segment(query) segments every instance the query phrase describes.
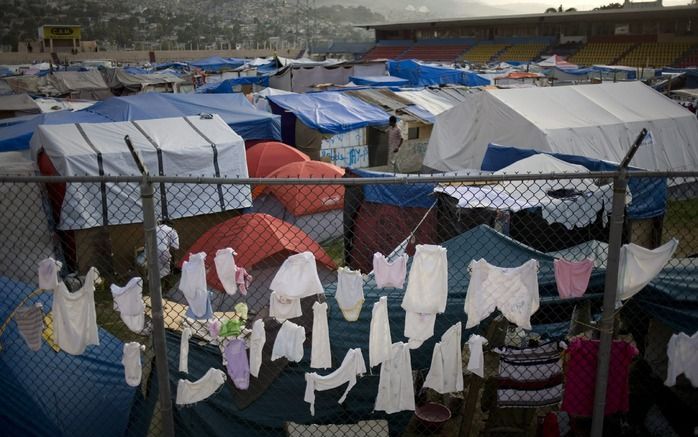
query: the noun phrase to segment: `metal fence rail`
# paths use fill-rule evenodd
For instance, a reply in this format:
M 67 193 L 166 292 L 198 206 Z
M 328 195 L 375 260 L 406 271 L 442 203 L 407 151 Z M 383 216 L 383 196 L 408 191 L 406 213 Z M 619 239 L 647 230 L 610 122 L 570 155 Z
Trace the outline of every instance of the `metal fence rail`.
M 0 176 L 0 233 L 5 251 L 0 255 L 0 363 L 5 401 L 0 401 L 0 421 L 9 435 L 346 435 L 532 435 L 554 421 L 579 435 L 690 435 L 696 425 L 696 389 L 682 376 L 667 387 L 667 345 L 673 333 L 693 334 L 698 328 L 698 290 L 694 280 L 698 265 L 698 173 L 618 172 L 571 174 L 476 175 L 323 179 L 244 179 L 144 176 L 64 177 Z M 270 283 L 290 256 L 310 251 L 323 292 L 296 300 L 276 299 L 295 282 L 288 282 L 272 297 Z M 385 301 L 392 344 L 410 341 L 408 377 L 399 378 L 400 357 L 371 368 L 368 353 L 374 313 Z M 315 393 L 314 416 L 306 399 L 306 374 L 326 375 L 338 369 L 353 348 L 359 348 L 366 367 L 340 405 L 346 385 Z M 271 358 L 284 322 L 277 305 L 289 311 L 288 321 L 304 328 L 302 359 Z M 398 268 L 402 253 L 408 254 L 403 287 L 384 286 L 373 271 L 376 252 L 386 256 L 389 268 Z M 61 263 L 58 279 L 70 293 L 38 288 L 38 265 L 49 256 Z M 204 251 L 207 293 L 182 280 L 183 263 Z M 211 368 L 225 372 L 225 381 L 219 387 L 213 377 L 193 386 L 205 398 L 182 406 L 182 386 L 206 376 Z M 327 368 L 310 368 L 323 340 L 322 303 L 326 303 L 331 358 Z M 257 349 L 253 326 L 263 320 L 265 337 L 258 376 L 248 376 L 251 352 Z M 144 306 L 141 325 L 137 310 L 115 298 L 129 283 Z M 215 266 L 217 252 L 232 247 L 237 271 Z M 131 341 L 144 346 L 139 366 L 121 362 Z M 650 273 L 673 238 L 679 243 L 655 276 Z M 362 297 L 352 295 L 345 286 L 354 271 L 359 271 Z M 86 335 L 92 305 L 100 344 Z M 89 344 L 73 351 L 66 333 Z M 90 284 L 88 270 L 96 267 L 102 281 Z M 142 377 L 131 386 L 126 382 L 131 370 Z M 444 247 L 445 264 L 427 253 L 439 252 Z M 445 305 L 432 309 L 444 289 Z M 78 311 L 67 323 L 61 311 Z M 479 360 L 477 341 L 485 340 Z M 376 404 L 379 393 L 391 396 Z M 351 309 L 341 295 L 351 296 Z M 300 285 L 304 274 L 294 273 Z

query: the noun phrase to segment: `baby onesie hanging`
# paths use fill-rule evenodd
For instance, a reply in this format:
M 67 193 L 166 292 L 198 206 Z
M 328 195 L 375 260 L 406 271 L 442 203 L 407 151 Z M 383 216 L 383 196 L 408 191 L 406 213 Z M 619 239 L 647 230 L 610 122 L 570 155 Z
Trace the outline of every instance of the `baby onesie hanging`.
M 406 267 L 408 258 L 408 254 L 403 254 L 394 259 L 391 263 L 383 254 L 376 252 L 373 258 L 373 270 L 375 277 L 376 287 L 381 288 L 403 288 L 406 274 Z
M 129 342 L 124 344 L 123 349 L 122 364 L 124 367 L 125 380 L 128 385 L 132 387 L 136 387 L 140 384 L 142 376 L 142 372 L 141 355 L 142 345 L 136 342 Z
M 437 245 L 416 245 L 416 252 L 409 273 L 407 286 L 401 307 L 407 311 L 434 314 L 445 312 L 448 290 L 447 249 Z
M 62 263 L 50 257 L 39 262 L 38 268 L 39 288 L 46 290 L 54 290 L 58 285 L 58 273 L 62 267 Z
M 350 269 L 342 266 L 338 270 L 337 290 L 335 296 L 339 307 L 346 321 L 356 321 L 359 317 L 364 302 L 363 279 L 360 271 Z
M 392 342 L 389 322 L 386 296 L 382 296 L 373 306 L 369 335 L 369 366 L 373 367 L 389 359 Z
M 410 350 L 407 344 L 399 342 L 392 345 L 390 351 L 390 359 L 384 362 L 381 367 L 377 398 L 376 399 L 374 410 L 379 411 L 384 411 L 389 414 L 395 413 L 401 411 L 415 409 L 414 389 L 413 382 L 411 365 Z
M 484 377 L 484 359 L 483 346 L 489 342 L 486 338 L 479 335 L 474 334 L 469 337 L 468 343 L 470 354 L 467 366 L 467 370 L 477 375 L 482 378 Z
M 236 275 L 237 267 L 235 263 L 234 256 L 237 254 L 231 247 L 227 247 L 217 251 L 214 260 L 217 275 L 227 295 L 234 295 L 237 291 Z
M 181 333 L 180 344 L 179 367 L 179 371 L 184 373 L 188 373 L 188 361 L 189 341 L 192 335 L 192 331 L 190 327 L 185 327 Z
M 144 327 L 144 320 L 145 306 L 142 296 L 142 279 L 139 277 L 133 277 L 124 287 L 120 287 L 115 284 L 110 285 L 111 291 L 114 302 L 114 309 L 119 311 L 121 319 L 130 330 L 136 333 L 140 333 Z
M 298 317 L 302 315 L 302 311 L 300 301 L 300 299 L 291 299 L 280 295 L 275 292 L 271 292 L 270 298 L 269 313 L 270 317 L 274 317 L 277 321 L 282 322 L 286 320 Z
M 272 280 L 270 285 L 270 289 L 279 295 L 287 298 L 296 299 L 325 293 L 318 275 L 315 257 L 312 252 L 306 251 L 288 257 L 281 266 Z
M 442 335 L 440 342 L 435 345 L 429 372 L 426 377 L 423 387 L 429 387 L 442 394 L 463 391 L 463 385 L 462 351 L 461 340 L 462 327 L 461 322 L 457 322 Z
M 247 390 L 249 386 L 250 369 L 246 352 L 245 341 L 238 339 L 232 339 L 227 344 L 224 352 L 228 374 L 236 387 L 241 390 Z
M 667 377 L 664 385 L 673 386 L 676 384 L 676 379 L 682 372 L 694 387 L 698 387 L 698 331 L 689 337 L 688 334 L 682 333 L 672 335 L 668 343 L 667 350 L 668 362 Z
M 272 350 L 271 361 L 274 361 L 279 358 L 284 357 L 293 362 L 299 362 L 303 357 L 303 344 L 305 340 L 305 329 L 301 326 L 295 324 L 289 321 L 285 321 L 277 334 Z
M 93 267 L 87 273 L 83 286 L 71 294 L 63 282 L 59 282 L 57 287 L 54 291 L 52 308 L 53 318 L 53 340 L 61 349 L 70 354 L 75 355 L 82 355 L 87 345 L 99 345 L 99 340 L 94 297 L 95 284 L 99 276 L 97 269 Z
M 470 262 L 471 276 L 465 301 L 464 309 L 467 316 L 466 329 L 474 327 L 493 312 L 498 307 L 503 315 L 510 321 L 525 329 L 531 329 L 530 318 L 539 308 L 539 298 L 537 272 L 538 262 L 532 259 L 517 267 L 508 268 L 493 266 L 483 259 Z
M 587 259 L 580 261 L 570 261 L 562 259 L 556 259 L 554 262 L 554 271 L 558 292 L 561 298 L 578 298 L 584 295 L 587 288 L 594 265 L 593 260 Z
M 210 318 L 209 310 L 211 306 L 209 293 L 206 282 L 206 273 L 205 262 L 206 254 L 203 252 L 189 255 L 189 260 L 183 263 L 179 288 L 183 293 L 189 305 L 189 309 L 194 317 L 192 318 L 201 319 L 206 319 Z
M 328 307 L 326 302 L 324 303 L 315 302 L 313 305 L 313 327 L 312 336 L 311 359 L 310 368 L 328 368 L 332 367 L 331 353 L 328 322 L 327 317 L 327 313 Z
M 343 403 L 349 392 L 357 382 L 357 376 L 362 376 L 366 371 L 365 363 L 360 348 L 355 348 L 348 351 L 339 368 L 333 372 L 325 376 L 321 376 L 316 373 L 306 373 L 305 377 L 306 381 L 306 388 L 304 398 L 305 402 L 310 403 L 310 412 L 314 417 L 315 411 L 314 405 L 315 401 L 315 391 L 324 391 L 336 388 L 348 382 L 347 387 L 343 394 L 338 401 L 339 405 Z
M 176 405 L 184 405 L 193 404 L 206 399 L 212 395 L 225 383 L 226 375 L 223 371 L 214 368 L 210 368 L 205 375 L 198 380 L 193 382 L 181 378 L 178 382 L 176 400 Z
M 264 323 L 262 319 L 256 319 L 253 324 L 249 342 L 250 343 L 249 362 L 250 374 L 255 377 L 258 377 L 260 368 L 262 363 L 262 354 L 263 348 L 266 342 L 266 335 Z
M 26 343 L 30 350 L 35 352 L 40 350 L 42 337 L 43 325 L 43 318 L 44 316 L 41 303 L 36 303 L 33 305 L 28 305 L 17 308 L 13 317 L 18 328 L 19 333 Z
M 625 300 L 630 298 L 640 291 L 653 279 L 658 275 L 671 258 L 676 250 L 679 243 L 677 239 L 673 239 L 663 245 L 653 250 L 647 249 L 632 243 L 628 244 L 622 246 L 620 251 L 619 272 L 618 300 Z

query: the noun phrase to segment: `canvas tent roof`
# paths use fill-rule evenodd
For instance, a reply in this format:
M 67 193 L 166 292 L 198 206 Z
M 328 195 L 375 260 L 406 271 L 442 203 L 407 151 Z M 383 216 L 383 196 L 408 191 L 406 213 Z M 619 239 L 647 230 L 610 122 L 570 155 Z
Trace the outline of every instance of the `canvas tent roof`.
M 693 114 L 640 82 L 578 86 L 491 90 L 471 95 L 461 104 L 438 116 L 424 159 L 424 166 L 445 171 L 479 167 L 489 143 L 531 148 L 545 152 L 556 152 L 620 162 L 642 128 L 648 128 L 654 144 L 639 149 L 632 162 L 635 166 L 651 170 L 691 170 L 698 166 L 698 121 Z
M 137 91 L 150 85 L 176 84 L 184 82 L 184 80 L 172 74 L 166 73 L 136 73 L 116 68 L 118 69 L 110 69 L 105 72 L 106 81 L 111 89 L 119 89 L 124 88 L 133 89 Z
M 41 112 L 39 107 L 29 95 L 25 94 L 21 94 L 15 95 L 0 96 L 0 112 L 13 112 L 17 115 L 26 114 L 33 114 Z
M 65 71 L 55 72 L 45 77 L 46 84 L 56 90 L 57 95 L 76 94 L 80 98 L 91 98 L 98 99 L 105 98 L 111 95 L 109 88 L 101 74 L 98 70 L 91 70 L 87 71 Z M 53 93 L 47 93 L 49 96 Z
M 188 64 L 201 69 L 207 72 L 220 72 L 229 70 L 233 70 L 242 66 L 247 62 L 243 59 L 225 58 L 218 56 L 213 56 L 208 58 L 192 61 Z
M 161 163 L 164 175 L 186 175 L 248 177 L 243 140 L 218 115 L 210 119 L 195 116 L 112 123 L 47 125 L 38 127 L 31 141 L 31 151 L 35 158 L 43 150 L 61 176 L 69 176 L 107 174 L 118 175 L 140 175 L 123 136 L 128 135 L 149 169 L 158 169 Z M 141 207 L 139 191 L 134 184 L 108 184 L 103 193 L 88 196 L 81 184 L 71 183 L 67 185 L 59 225 L 59 229 L 83 229 L 102 225 L 101 205 L 107 204 L 107 224 L 125 224 L 139 220 Z M 165 193 L 156 193 L 156 210 L 160 212 L 162 200 L 166 197 L 169 218 L 177 218 L 243 208 L 251 206 L 250 186 L 243 186 L 220 193 L 213 185 L 166 187 Z M 211 143 L 215 144 L 216 154 Z M 158 149 L 162 152 L 159 158 Z

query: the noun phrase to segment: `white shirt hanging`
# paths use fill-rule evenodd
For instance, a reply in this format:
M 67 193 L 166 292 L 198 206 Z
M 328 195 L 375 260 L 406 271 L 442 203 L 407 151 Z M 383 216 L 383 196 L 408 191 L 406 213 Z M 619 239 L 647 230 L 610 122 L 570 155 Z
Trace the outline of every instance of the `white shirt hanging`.
M 653 279 L 657 276 L 672 257 L 678 246 L 678 240 L 672 239 L 663 245 L 655 249 L 651 250 L 632 243 L 623 245 L 620 252 L 619 273 L 618 300 L 625 300 L 630 298 L 640 291 Z
M 170 274 L 170 267 L 172 256 L 171 249 L 179 249 L 179 236 L 176 230 L 168 225 L 161 224 L 156 226 L 156 235 L 158 258 L 160 278 L 161 278 Z
M 38 267 L 38 278 L 39 288 L 46 290 L 54 290 L 58 285 L 58 273 L 62 267 L 62 263 L 50 257 L 39 262 Z
M 355 348 L 348 351 L 339 368 L 333 372 L 325 376 L 321 376 L 314 372 L 305 374 L 306 386 L 304 400 L 310 404 L 310 412 L 314 417 L 315 411 L 314 405 L 315 399 L 315 391 L 324 391 L 336 388 L 348 382 L 347 387 L 343 394 L 338 401 L 339 405 L 343 403 L 349 392 L 357 382 L 357 377 L 363 375 L 366 371 L 365 363 L 360 348 Z
M 394 259 L 391 263 L 383 254 L 377 252 L 374 254 L 373 261 L 373 270 L 375 277 L 376 287 L 381 288 L 403 288 L 406 275 L 406 267 L 408 258 L 409 258 L 407 254 L 403 254 Z
M 417 245 L 415 255 L 410 269 L 406 291 L 401 306 L 407 311 L 434 314 L 445 312 L 448 293 L 448 274 L 447 249 L 436 245 Z
M 383 296 L 373 305 L 372 314 L 372 318 L 370 323 L 369 340 L 369 362 L 371 368 L 389 359 L 392 342 L 388 315 L 387 300 L 387 296 Z
M 431 366 L 423 385 L 425 387 L 429 387 L 442 394 L 463 391 L 463 385 L 462 350 L 461 342 L 462 324 L 458 322 L 448 329 L 442 336 L 440 342 L 435 345 L 432 357 Z
M 179 288 L 183 293 L 194 316 L 198 318 L 203 318 L 207 313 L 210 298 L 206 282 L 206 273 L 205 262 L 206 254 L 203 252 L 189 255 L 189 260 L 183 263 Z
M 338 305 L 346 321 L 356 321 L 359 317 L 364 302 L 363 279 L 360 271 L 351 269 L 341 266 L 338 270 L 337 288 L 335 296 Z
M 205 375 L 198 380 L 193 382 L 181 378 L 178 382 L 176 400 L 176 405 L 186 405 L 196 403 L 206 399 L 215 393 L 226 381 L 226 373 L 216 368 L 210 368 Z
M 498 308 L 507 319 L 518 326 L 525 329 L 531 329 L 530 318 L 539 308 L 539 297 L 537 273 L 538 262 L 532 259 L 517 267 L 508 268 L 493 266 L 483 259 L 470 262 L 471 276 L 466 296 L 464 308 L 467 315 L 466 329 L 474 327 Z
M 234 255 L 237 255 L 233 249 L 228 247 L 217 251 L 214 260 L 216 271 L 219 279 L 224 288 L 225 292 L 229 295 L 234 295 L 237 291 L 237 286 L 236 277 L 237 267 L 234 260 Z
M 698 387 L 698 331 L 689 337 L 686 333 L 673 334 L 670 339 L 667 346 L 668 365 L 665 385 L 670 386 L 675 386 L 677 376 L 683 373 L 690 382 L 693 387 Z
M 391 345 L 390 358 L 382 364 L 381 369 L 377 396 L 375 406 L 375 411 L 384 411 L 389 414 L 395 413 L 401 411 L 415 409 L 414 389 L 411 365 L 410 350 L 407 344 L 400 342 Z
M 306 251 L 288 257 L 281 266 L 272 280 L 269 288 L 281 296 L 294 299 L 298 299 L 318 294 L 323 294 L 324 290 L 321 283 L 318 275 L 315 257 L 312 252 Z
M 130 330 L 136 333 L 140 333 L 144 327 L 144 320 L 145 306 L 142 296 L 142 278 L 138 277 L 134 277 L 122 288 L 113 283 L 110 288 L 114 302 L 114 309 L 118 310 L 122 320 Z
M 274 292 L 270 293 L 269 317 L 275 317 L 277 321 L 282 322 L 286 320 L 298 317 L 302 315 L 302 307 L 301 309 L 300 299 L 292 299 L 281 296 Z
M 305 340 L 305 329 L 301 326 L 295 324 L 289 321 L 285 321 L 279 330 L 274 343 L 270 360 L 274 361 L 279 358 L 284 357 L 293 362 L 298 362 L 302 360 L 303 356 L 303 344 Z
M 77 292 L 70 293 L 64 283 L 60 282 L 54 291 L 52 308 L 53 316 L 53 341 L 64 351 L 73 355 L 82 355 L 87 345 L 99 345 L 98 329 L 96 319 L 95 302 L 94 298 L 95 284 L 99 276 L 97 269 L 91 267 L 86 276 L 84 284 Z
M 328 308 L 327 303 L 314 302 L 313 307 L 313 325 L 312 336 L 311 359 L 310 368 L 328 368 L 332 367 L 331 353 L 329 331 L 327 316 L 327 312 Z
M 250 336 L 249 344 L 250 352 L 249 350 L 250 374 L 255 377 L 258 377 L 260 368 L 262 363 L 262 354 L 263 348 L 266 342 L 266 335 L 264 322 L 261 318 L 254 321 L 252 328 L 252 332 Z
M 467 366 L 467 370 L 481 377 L 484 377 L 484 360 L 483 345 L 488 343 L 487 339 L 479 335 L 472 334 L 467 343 L 469 347 L 470 353 L 469 360 Z

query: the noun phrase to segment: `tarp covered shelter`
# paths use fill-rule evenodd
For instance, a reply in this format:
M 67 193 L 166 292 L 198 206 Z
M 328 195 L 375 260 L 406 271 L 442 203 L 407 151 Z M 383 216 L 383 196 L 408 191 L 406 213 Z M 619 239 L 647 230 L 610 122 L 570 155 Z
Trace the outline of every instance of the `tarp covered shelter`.
M 408 80 L 403 78 L 391 76 L 349 76 L 349 80 L 356 85 L 363 86 L 385 86 L 398 87 L 407 86 L 409 82 Z
M 243 140 L 218 115 L 209 118 L 195 116 L 124 122 L 89 124 L 71 124 L 39 126 L 31 141 L 33 158 L 38 158 L 40 153 L 44 153 L 60 176 L 70 176 L 108 174 L 125 175 L 140 175 L 139 171 L 123 139 L 127 134 L 151 171 L 171 176 L 186 175 L 248 177 Z M 66 230 L 84 229 L 99 226 L 139 222 L 141 215 L 140 193 L 136 184 L 106 184 L 96 193 L 87 197 L 83 184 L 68 183 L 57 229 Z M 174 186 L 165 184 L 164 193 L 157 186 L 156 211 L 164 217 L 175 218 L 239 209 L 251 206 L 250 186 L 244 185 L 225 190 L 214 185 Z M 103 206 L 107 212 L 106 217 L 102 212 Z
M 451 84 L 470 86 L 483 86 L 490 85 L 490 81 L 471 71 L 426 64 L 413 60 L 401 60 L 397 61 L 388 61 L 388 70 L 391 76 L 403 78 L 408 80 L 410 86 L 427 86 Z
M 243 85 L 256 85 L 264 87 L 269 87 L 269 75 L 261 75 L 259 76 L 247 76 L 225 79 L 219 82 L 208 83 L 196 89 L 196 93 L 212 94 L 231 93 L 240 92 L 239 88 Z
M 10 118 L 40 113 L 41 111 L 40 107 L 36 104 L 32 98 L 26 94 L 20 94 L 18 95 L 14 95 L 0 96 L 0 119 Z
M 111 90 L 116 95 L 124 95 L 135 94 L 143 92 L 156 92 L 167 91 L 172 92 L 176 90 L 177 85 L 184 82 L 184 80 L 172 74 L 166 73 L 139 73 L 127 71 L 123 69 L 116 68 L 107 70 L 104 73 L 105 81 Z
M 131 410 L 137 389 L 126 385 L 123 366 L 121 362 L 123 343 L 104 329 L 99 329 L 99 346 L 89 346 L 83 354 L 76 356 L 63 352 L 55 352 L 44 340 L 39 352 L 30 350 L 18 331 L 16 323 L 10 322 L 0 336 L 2 348 L 0 355 L 0 385 L 3 395 L 0 401 L 0 419 L 3 435 L 75 437 L 89 437 L 97 435 L 112 437 L 127 435 Z M 36 289 L 36 285 L 11 280 L 0 276 L 0 320 L 6 320 L 17 306 Z M 28 300 L 27 304 L 42 303 L 45 313 L 52 307 L 52 293 L 46 292 Z
M 218 56 L 214 56 L 207 58 L 188 62 L 191 66 L 196 67 L 208 73 L 216 73 L 233 70 L 243 66 L 247 62 L 243 59 L 225 58 Z
M 39 87 L 39 91 L 46 95 L 53 96 L 67 96 L 80 99 L 102 100 L 112 96 L 112 94 L 99 70 L 90 70 L 88 71 L 61 71 L 50 74 L 45 77 L 46 90 L 42 90 L 42 86 Z
M 461 104 L 437 116 L 434 128 L 423 162 L 429 168 L 444 171 L 479 168 L 488 144 L 495 143 L 534 149 L 544 152 L 555 152 L 620 162 L 642 129 L 646 128 L 651 134 L 650 144 L 639 148 L 632 162 L 634 166 L 650 170 L 691 170 L 698 167 L 698 121 L 693 114 L 640 82 L 595 85 L 497 90 L 491 90 L 471 95 Z
M 167 94 L 159 93 L 121 97 L 113 97 L 83 110 L 71 112 L 64 111 L 44 114 L 17 124 L 0 129 L 0 151 L 23 150 L 29 148 L 29 141 L 37 126 L 73 123 L 98 123 L 171 117 L 193 116 L 203 113 L 216 113 L 245 140 L 281 140 L 281 122 L 279 116 L 255 109 L 242 94 L 215 95 L 183 94 Z

